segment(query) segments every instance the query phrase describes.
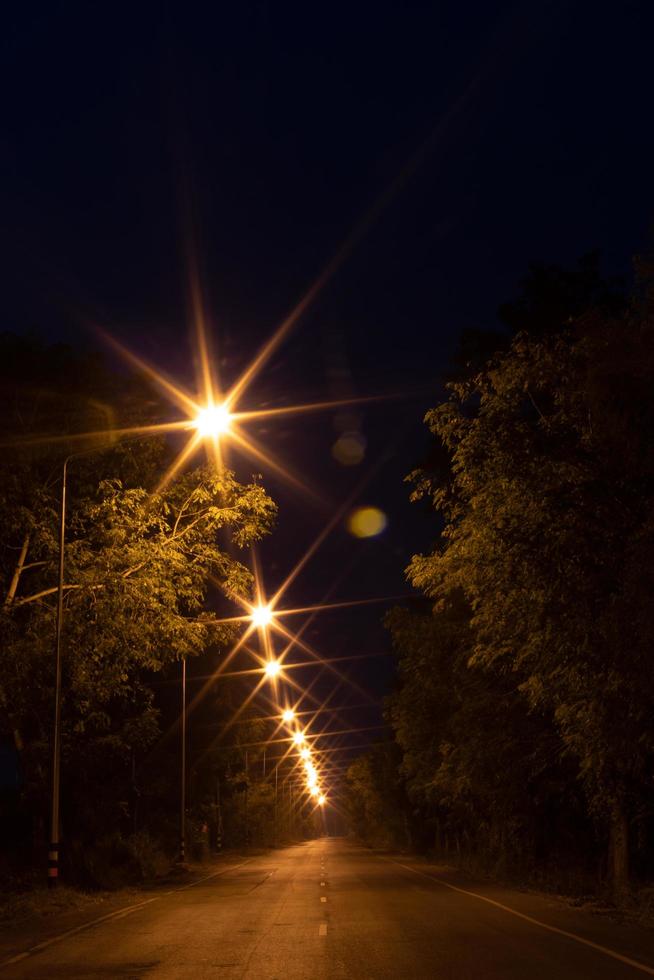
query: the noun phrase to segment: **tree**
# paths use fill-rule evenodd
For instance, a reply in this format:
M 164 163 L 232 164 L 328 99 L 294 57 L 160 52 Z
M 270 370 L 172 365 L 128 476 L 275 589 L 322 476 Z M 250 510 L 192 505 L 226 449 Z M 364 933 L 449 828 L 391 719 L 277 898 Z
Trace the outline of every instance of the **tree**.
M 411 843 L 404 786 L 399 773 L 401 757 L 397 746 L 392 742 L 375 744 L 369 751 L 352 762 L 346 773 L 346 806 L 353 831 L 360 839 L 373 846 L 407 845 Z
M 420 824 L 430 835 L 422 841 L 440 853 L 475 854 L 485 867 L 511 866 L 527 872 L 533 871 L 535 855 L 552 860 L 555 854 L 560 858 L 564 843 L 552 814 L 570 815 L 579 800 L 571 799 L 566 785 L 567 767 L 560 762 L 561 742 L 549 718 L 539 711 L 530 711 L 514 675 L 487 670 L 469 663 L 473 640 L 470 609 L 460 592 L 430 608 L 428 603 L 392 610 L 385 620 L 398 654 L 398 687 L 389 700 L 388 715 L 403 754 L 401 770 Z
M 474 375 L 450 385 L 450 397 L 426 415 L 429 427 L 451 458 L 447 477 L 417 471 L 415 497 L 428 496 L 446 522 L 440 545 L 429 554 L 414 557 L 409 569 L 410 581 L 436 604 L 462 593 L 471 609 L 470 664 L 501 674 L 512 673 L 531 708 L 551 714 L 566 751 L 575 761 L 593 811 L 611 822 L 612 875 L 618 891 L 626 887 L 629 827 L 635 801 L 643 796 L 652 759 L 653 668 L 646 652 L 652 641 L 652 624 L 645 599 L 654 554 L 652 532 L 654 374 L 652 300 L 647 291 L 617 320 L 592 311 L 550 334 L 518 334 L 507 349 Z
M 93 496 L 77 503 L 72 513 L 66 555 L 64 657 L 63 750 L 66 772 L 96 772 L 101 756 L 122 756 L 151 739 L 156 729 L 151 693 L 142 678 L 145 671 L 159 671 L 172 661 L 199 654 L 210 643 L 226 643 L 233 635 L 233 628 L 217 625 L 203 608 L 210 582 L 227 595 L 248 595 L 251 588 L 251 572 L 219 545 L 219 535 L 228 530 L 235 545 L 241 548 L 269 530 L 274 514 L 273 504 L 259 485 L 240 486 L 231 474 L 196 469 L 155 496 L 142 489 L 126 489 L 117 481 L 103 481 Z M 2 618 L 3 669 L 0 687 L 0 708 L 5 725 L 15 732 L 34 783 L 42 789 L 51 720 L 56 561 L 54 529 L 41 519 L 34 522 L 30 546 L 39 563 L 28 560 L 13 598 L 4 606 Z
M 116 821 L 132 755 L 153 742 L 159 725 L 148 677 L 183 657 L 196 656 L 210 644 L 223 645 L 233 637 L 233 627 L 218 625 L 206 602 L 216 595 L 249 595 L 252 575 L 234 554 L 271 530 L 276 508 L 257 481 L 241 486 L 232 473 L 199 469 L 186 473 L 159 493 L 153 489 L 167 461 L 167 448 L 159 438 L 111 446 L 91 460 L 77 459 L 69 504 L 66 549 L 62 731 L 64 821 L 69 829 L 82 826 L 89 809 L 106 824 Z M 3 733 L 12 732 L 21 757 L 24 803 L 31 814 L 42 812 L 47 794 L 54 666 L 54 633 L 58 543 L 57 536 L 61 462 L 69 447 L 60 435 L 98 427 L 109 418 L 115 427 L 157 420 L 158 404 L 139 381 L 113 377 L 94 362 L 86 376 L 79 372 L 88 359 L 59 351 L 57 371 L 48 370 L 48 352 L 4 338 L 15 367 L 24 369 L 19 383 L 13 375 L 3 377 L 1 393 L 12 441 L 0 479 L 1 565 L 4 599 L 0 620 L 3 671 L 0 680 L 0 725 Z M 30 414 L 31 422 L 20 444 L 13 441 L 14 428 Z M 117 392 L 115 405 L 97 398 Z

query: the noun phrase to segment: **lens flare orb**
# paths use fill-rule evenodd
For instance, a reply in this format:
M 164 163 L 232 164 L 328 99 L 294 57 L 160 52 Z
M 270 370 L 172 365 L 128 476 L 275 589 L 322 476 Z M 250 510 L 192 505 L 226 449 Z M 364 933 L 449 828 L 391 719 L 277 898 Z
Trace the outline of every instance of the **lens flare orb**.
M 387 525 L 387 518 L 384 512 L 376 507 L 369 506 L 356 509 L 348 516 L 347 525 L 349 531 L 354 537 L 361 538 L 375 537 L 383 532 Z

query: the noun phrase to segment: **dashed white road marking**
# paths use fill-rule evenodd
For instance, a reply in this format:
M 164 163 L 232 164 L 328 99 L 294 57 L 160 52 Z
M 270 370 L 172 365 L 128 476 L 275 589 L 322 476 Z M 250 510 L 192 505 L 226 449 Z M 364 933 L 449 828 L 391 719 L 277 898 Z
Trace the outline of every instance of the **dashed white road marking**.
M 321 887 L 325 887 L 325 882 L 323 881 L 320 882 Z
M 557 927 L 541 921 L 485 896 L 453 885 L 436 877 L 391 859 L 385 859 L 399 866 L 429 880 L 435 884 L 479 900 L 550 932 L 563 936 L 595 950 L 607 956 L 632 967 L 650 976 L 654 976 L 654 969 L 641 962 L 625 956 L 610 948 L 594 942 L 577 934 Z
M 326 936 L 327 934 L 327 925 L 326 923 L 322 923 L 321 925 L 320 923 L 318 935 L 322 937 Z
M 321 896 L 320 900 L 322 903 L 326 903 L 327 902 L 327 898 L 325 896 Z
M 183 886 L 169 890 L 142 902 L 119 909 L 61 933 L 31 947 L 26 951 L 22 952 L 0 962 L 0 968 L 15 964 L 40 951 L 68 937 L 79 933 L 96 925 L 115 919 L 124 917 L 169 895 L 180 892 L 213 878 L 220 876 L 237 869 L 254 860 L 252 857 L 237 865 L 209 874 Z

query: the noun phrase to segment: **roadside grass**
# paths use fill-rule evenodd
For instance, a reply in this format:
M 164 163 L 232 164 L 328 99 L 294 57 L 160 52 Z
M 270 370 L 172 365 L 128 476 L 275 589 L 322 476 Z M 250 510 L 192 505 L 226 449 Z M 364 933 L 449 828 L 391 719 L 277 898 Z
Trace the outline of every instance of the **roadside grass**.
M 11 924 L 15 924 L 32 919 L 50 917 L 73 911 L 81 911 L 94 907 L 101 907 L 106 900 L 121 892 L 126 895 L 131 892 L 127 889 L 121 889 L 118 893 L 114 891 L 87 891 L 65 884 L 60 884 L 54 889 L 23 881 L 10 890 L 0 894 L 0 926 L 6 927 Z

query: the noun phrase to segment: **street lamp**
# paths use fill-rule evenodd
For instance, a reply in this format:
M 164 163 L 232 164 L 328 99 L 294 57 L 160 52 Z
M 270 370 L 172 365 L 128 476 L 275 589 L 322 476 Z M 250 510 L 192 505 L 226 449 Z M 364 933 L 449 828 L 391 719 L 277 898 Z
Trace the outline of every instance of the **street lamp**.
M 265 674 L 269 679 L 273 679 L 277 677 L 281 671 L 282 667 L 281 663 L 277 660 L 272 659 L 266 662 L 264 669 Z
M 254 626 L 263 629 L 271 623 L 273 618 L 273 613 L 269 605 L 260 605 L 254 608 L 253 608 L 250 619 Z
M 291 723 L 294 719 L 296 713 L 291 709 L 289 708 L 284 710 L 282 717 L 283 722 L 287 723 Z
M 204 437 L 216 437 L 229 431 L 232 416 L 225 405 L 209 405 L 198 413 L 194 421 L 195 427 L 200 435 Z
M 113 443 L 71 453 L 64 460 L 62 470 L 62 485 L 59 522 L 59 552 L 56 620 L 56 651 L 54 723 L 52 757 L 52 792 L 50 822 L 50 839 L 48 855 L 48 885 L 55 888 L 59 875 L 60 830 L 61 722 L 62 655 L 63 603 L 65 560 L 66 501 L 68 464 L 72 459 L 111 448 Z M 231 416 L 226 407 L 211 405 L 202 410 L 195 419 L 195 426 L 202 437 L 216 436 L 228 430 Z M 185 710 L 186 696 L 185 691 L 186 679 L 185 662 L 183 659 L 182 670 L 183 698 L 182 729 L 182 779 L 185 780 Z M 184 826 L 184 816 L 182 815 L 181 837 L 183 850 Z M 186 803 L 183 797 L 182 806 Z
M 302 745 L 305 740 L 305 735 L 300 731 L 296 731 L 293 736 L 293 740 L 296 745 Z

